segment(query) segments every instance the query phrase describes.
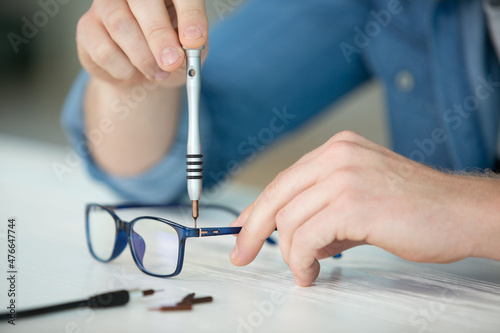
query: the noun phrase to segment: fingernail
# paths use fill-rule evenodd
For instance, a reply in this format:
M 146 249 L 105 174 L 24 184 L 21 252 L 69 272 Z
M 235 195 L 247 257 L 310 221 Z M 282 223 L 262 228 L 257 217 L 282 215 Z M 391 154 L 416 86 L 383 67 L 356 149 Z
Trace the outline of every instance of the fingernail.
M 170 76 L 170 74 L 169 72 L 161 71 L 161 70 L 154 74 L 154 76 L 155 80 L 159 81 L 163 81 L 164 80 Z
M 238 254 L 238 250 L 237 246 L 235 246 L 232 251 L 230 255 L 230 259 L 233 261 L 237 258 Z
M 170 47 L 170 48 L 165 49 L 162 51 L 161 58 L 162 64 L 165 66 L 169 66 L 175 63 L 180 57 L 180 55 L 178 51 L 174 48 Z
M 203 34 L 201 30 L 198 26 L 192 26 L 190 27 L 184 31 L 184 38 L 190 40 L 198 39 L 199 38 L 203 36 Z

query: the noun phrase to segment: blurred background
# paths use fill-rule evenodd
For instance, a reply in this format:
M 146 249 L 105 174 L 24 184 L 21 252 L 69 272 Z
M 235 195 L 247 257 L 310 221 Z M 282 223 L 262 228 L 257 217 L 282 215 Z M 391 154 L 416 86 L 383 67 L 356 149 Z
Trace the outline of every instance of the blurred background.
M 8 139 L 24 138 L 63 147 L 68 145 L 59 121 L 62 104 L 71 85 L 80 68 L 76 52 L 75 33 L 78 20 L 88 9 L 93 1 L 87 0 L 59 0 L 57 7 L 52 7 L 48 13 L 42 4 L 55 3 L 57 0 L 25 0 L 17 1 L 9 0 L 0 2 L 0 133 L 9 135 Z M 263 187 L 271 181 L 277 173 L 291 165 L 305 153 L 321 145 L 334 134 L 342 130 L 349 129 L 355 131 L 376 142 L 387 146 L 386 117 L 384 109 L 383 92 L 378 82 L 370 82 L 331 107 L 300 130 L 274 143 L 240 173 L 234 178 L 237 181 Z M 206 5 L 212 26 L 229 16 L 244 0 L 206 0 Z

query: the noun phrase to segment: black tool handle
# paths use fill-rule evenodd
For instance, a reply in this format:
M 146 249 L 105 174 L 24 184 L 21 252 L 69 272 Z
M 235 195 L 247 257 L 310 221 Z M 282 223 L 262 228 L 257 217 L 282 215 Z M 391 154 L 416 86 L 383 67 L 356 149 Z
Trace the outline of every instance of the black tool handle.
M 113 307 L 127 304 L 130 298 L 128 290 L 119 290 L 121 291 L 109 292 L 94 296 L 86 300 L 75 301 L 56 305 L 37 308 L 23 311 L 17 311 L 15 314 L 15 319 L 20 318 L 34 316 L 53 312 L 78 308 L 83 307 L 98 308 Z M 2 313 L 0 316 L 0 320 L 8 320 L 12 318 L 10 313 Z
M 82 300 L 76 301 L 51 306 L 43 307 L 28 310 L 20 311 L 15 312 L 15 319 L 20 318 L 34 316 L 48 313 L 53 312 L 65 310 L 88 306 L 88 300 Z M 2 313 L 0 316 L 0 320 L 7 320 L 12 318 L 10 313 Z
M 119 291 L 109 292 L 91 297 L 88 301 L 89 302 L 88 306 L 92 308 L 101 308 L 118 306 L 127 304 L 130 298 L 128 290 L 121 290 Z

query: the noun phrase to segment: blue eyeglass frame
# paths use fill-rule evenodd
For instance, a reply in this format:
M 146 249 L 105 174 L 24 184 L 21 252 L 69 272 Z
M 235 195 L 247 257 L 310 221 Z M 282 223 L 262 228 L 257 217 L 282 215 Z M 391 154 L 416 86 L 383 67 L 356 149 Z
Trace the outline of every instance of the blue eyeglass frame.
M 139 269 L 146 274 L 157 277 L 172 277 L 177 275 L 181 272 L 183 265 L 185 243 L 187 238 L 227 235 L 240 233 L 241 227 L 223 227 L 195 228 L 187 227 L 166 219 L 158 217 L 146 216 L 142 216 L 135 218 L 129 222 L 122 220 L 115 212 L 114 210 L 130 208 L 171 208 L 180 207 L 191 208 L 190 204 L 170 204 L 166 205 L 156 204 L 133 204 L 111 205 L 103 205 L 92 203 L 86 205 L 85 214 L 87 244 L 91 254 L 96 260 L 106 263 L 111 261 L 121 254 L 128 244 L 130 248 L 133 259 Z M 135 233 L 137 239 L 142 240 L 142 244 L 133 245 L 132 232 L 134 223 L 142 219 L 151 219 L 167 224 L 177 231 L 179 242 L 178 260 L 176 269 L 172 274 L 162 275 L 153 273 L 145 269 L 140 258 L 142 256 L 136 252 L 135 246 L 144 246 L 144 241 L 141 236 Z M 98 207 L 109 213 L 114 219 L 116 226 L 116 230 L 114 246 L 110 259 L 104 260 L 98 257 L 92 249 L 89 230 L 89 215 L 91 207 Z M 232 209 L 224 206 L 216 205 L 200 205 L 200 208 L 210 208 L 222 210 L 235 215 L 236 218 L 240 213 Z M 266 241 L 273 245 L 277 243 L 270 237 Z

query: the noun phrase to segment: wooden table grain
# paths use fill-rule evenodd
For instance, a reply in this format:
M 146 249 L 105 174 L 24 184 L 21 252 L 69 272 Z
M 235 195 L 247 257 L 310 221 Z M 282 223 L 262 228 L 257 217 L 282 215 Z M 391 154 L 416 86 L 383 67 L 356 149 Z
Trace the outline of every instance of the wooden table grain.
M 80 299 L 105 291 L 127 288 L 164 288 L 162 293 L 133 302 L 123 307 L 101 310 L 82 309 L 17 320 L 15 326 L 0 322 L 0 332 L 326 332 L 500 332 L 500 262 L 486 259 L 468 259 L 448 265 L 420 264 L 405 261 L 377 248 L 366 246 L 347 251 L 341 260 L 327 259 L 322 261 L 321 273 L 313 286 L 306 288 L 296 287 L 291 273 L 282 260 L 278 246 L 266 245 L 253 263 L 245 267 L 234 267 L 228 259 L 235 238 L 230 236 L 188 240 L 183 271 L 179 276 L 166 279 L 154 278 L 139 271 L 133 262 L 128 248 L 115 262 L 105 264 L 95 261 L 88 252 L 84 230 L 84 204 L 88 202 L 119 203 L 119 198 L 106 188 L 89 178 L 81 165 L 77 165 L 60 180 L 54 173 L 53 163 L 64 163 L 69 151 L 62 147 L 27 141 L 13 137 L 0 135 L 0 259 L 0 265 L 6 275 L 6 241 L 7 219 L 14 216 L 17 220 L 18 276 L 16 305 L 18 309 Z M 223 202 L 241 210 L 259 194 L 256 189 L 230 184 L 220 196 L 212 198 L 213 202 Z M 192 311 L 162 313 L 147 310 L 151 307 L 175 302 L 190 292 L 215 298 L 213 303 L 196 305 Z M 7 305 L 7 279 L 1 277 L 0 308 L 5 309 Z

